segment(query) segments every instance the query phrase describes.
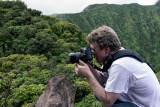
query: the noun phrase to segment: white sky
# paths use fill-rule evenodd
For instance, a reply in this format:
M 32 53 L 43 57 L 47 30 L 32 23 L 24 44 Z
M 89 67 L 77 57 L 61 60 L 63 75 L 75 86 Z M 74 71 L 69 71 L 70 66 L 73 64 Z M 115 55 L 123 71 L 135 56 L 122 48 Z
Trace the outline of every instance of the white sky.
M 137 3 L 141 5 L 153 5 L 159 0 L 22 0 L 27 6 L 29 8 L 35 9 L 40 11 L 45 15 L 47 15 L 59 13 L 75 13 L 80 12 L 86 7 L 91 4 L 100 4 L 104 3 L 113 4 L 124 4 Z

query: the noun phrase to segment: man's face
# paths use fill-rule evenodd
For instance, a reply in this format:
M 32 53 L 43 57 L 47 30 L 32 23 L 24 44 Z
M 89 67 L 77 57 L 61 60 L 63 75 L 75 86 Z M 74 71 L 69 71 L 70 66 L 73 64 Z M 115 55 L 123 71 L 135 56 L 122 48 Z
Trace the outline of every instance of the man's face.
M 97 43 L 92 43 L 94 44 L 90 44 L 90 49 L 91 47 L 92 52 L 98 63 L 102 64 L 104 60 L 108 55 L 109 54 L 108 49 L 109 48 L 106 48 L 100 49 Z

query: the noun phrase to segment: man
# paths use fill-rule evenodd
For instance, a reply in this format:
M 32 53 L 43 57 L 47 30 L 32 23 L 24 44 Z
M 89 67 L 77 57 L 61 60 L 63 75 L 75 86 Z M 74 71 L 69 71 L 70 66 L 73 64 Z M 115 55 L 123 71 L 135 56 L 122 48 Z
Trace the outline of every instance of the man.
M 102 103 L 104 107 L 159 107 L 160 105 L 160 86 L 158 81 L 154 73 L 150 67 L 145 63 L 143 63 L 133 58 L 129 57 L 124 57 L 114 61 L 108 70 L 109 71 L 103 72 L 99 71 L 93 68 L 90 63 L 85 63 L 79 59 L 79 63 L 76 63 L 75 67 L 75 71 L 77 75 L 85 77 L 88 82 L 90 85 L 95 95 Z M 115 31 L 111 28 L 107 26 L 102 26 L 95 30 L 94 30 L 89 34 L 87 39 L 93 54 L 95 57 L 98 63 L 102 64 L 102 67 L 104 67 L 108 56 L 112 55 L 121 50 L 122 50 L 120 41 Z M 114 103 L 118 100 L 117 99 L 123 102 L 124 103 L 120 103 L 116 104 Z

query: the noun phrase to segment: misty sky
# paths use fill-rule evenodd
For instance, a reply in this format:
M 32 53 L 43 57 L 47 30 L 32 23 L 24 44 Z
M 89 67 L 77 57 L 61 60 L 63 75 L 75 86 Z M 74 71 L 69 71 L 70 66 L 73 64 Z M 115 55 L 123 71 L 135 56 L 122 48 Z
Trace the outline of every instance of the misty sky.
M 104 3 L 113 4 L 124 4 L 137 3 L 141 5 L 153 5 L 159 0 L 21 0 L 26 4 L 28 8 L 37 9 L 35 10 L 43 11 L 41 12 L 45 15 L 48 15 L 58 13 L 75 13 L 80 12 L 86 7 L 91 4 L 100 4 Z

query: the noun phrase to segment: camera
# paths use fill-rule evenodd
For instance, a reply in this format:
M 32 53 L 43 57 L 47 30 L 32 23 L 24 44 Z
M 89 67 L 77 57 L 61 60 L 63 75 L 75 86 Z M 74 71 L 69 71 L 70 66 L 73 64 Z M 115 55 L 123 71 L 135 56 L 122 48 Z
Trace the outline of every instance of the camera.
M 70 53 L 69 55 L 69 59 L 71 63 L 78 63 L 80 59 L 81 60 L 85 62 L 91 61 L 93 58 L 92 54 L 91 49 L 88 45 L 87 47 L 81 48 L 80 47 L 80 52 Z

